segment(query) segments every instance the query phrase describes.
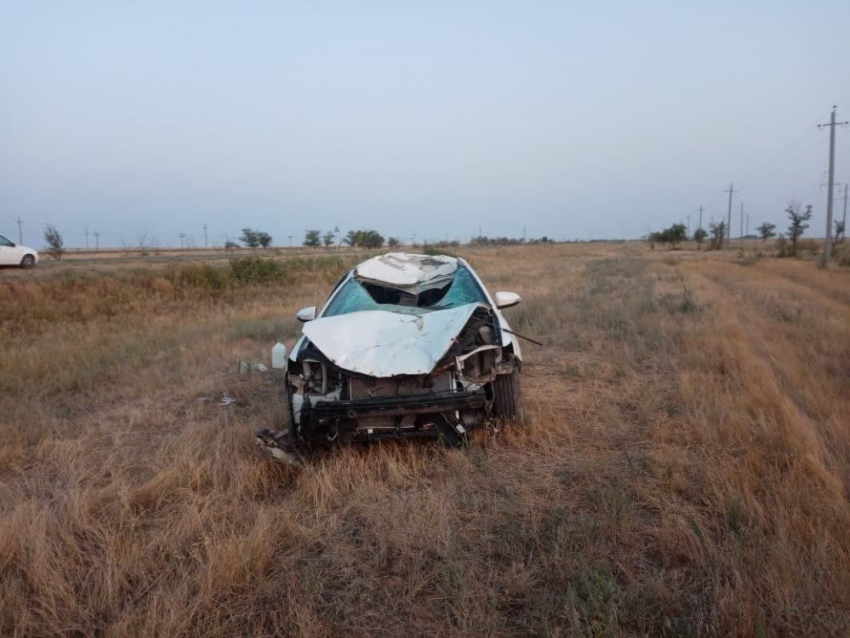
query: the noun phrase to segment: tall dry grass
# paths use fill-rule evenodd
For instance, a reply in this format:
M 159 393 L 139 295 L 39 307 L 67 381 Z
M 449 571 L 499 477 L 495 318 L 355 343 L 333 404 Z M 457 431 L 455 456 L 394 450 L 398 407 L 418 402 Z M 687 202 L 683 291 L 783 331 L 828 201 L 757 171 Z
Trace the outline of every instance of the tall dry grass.
M 729 254 L 652 253 L 639 245 L 576 244 L 471 251 L 468 256 L 492 289 L 514 289 L 526 300 L 509 314 L 515 329 L 546 340 L 545 348 L 527 345 L 523 376 L 528 422 L 520 427 L 479 431 L 468 450 L 405 443 L 334 449 L 293 470 L 276 466 L 254 452 L 253 430 L 278 425 L 286 412 L 272 375 L 239 376 L 235 358 L 261 359 L 278 337 L 292 343 L 298 328 L 291 315 L 326 295 L 335 269 L 304 267 L 278 279 L 219 286 L 202 265 L 170 279 L 165 270 L 145 275 L 121 272 L 0 282 L 0 538 L 0 634 L 505 635 L 846 634 L 850 618 L 850 284 L 847 271 L 821 271 L 802 261 L 765 259 L 737 263 Z M 224 392 L 238 399 L 233 407 L 216 404 Z

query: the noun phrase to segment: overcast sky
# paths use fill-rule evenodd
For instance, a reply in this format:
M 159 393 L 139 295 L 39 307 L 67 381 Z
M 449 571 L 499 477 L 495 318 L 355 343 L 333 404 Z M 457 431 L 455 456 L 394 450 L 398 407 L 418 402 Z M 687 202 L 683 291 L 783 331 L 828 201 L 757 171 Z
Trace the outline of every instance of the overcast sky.
M 784 226 L 783 210 L 790 199 L 815 205 L 812 234 L 824 232 L 828 133 L 817 129 L 837 103 L 839 119 L 850 119 L 850 2 L 755 1 L 415 2 L 153 2 L 1 1 L 0 6 L 0 233 L 17 239 L 16 217 L 24 218 L 24 241 L 40 247 L 43 224 L 55 224 L 70 244 L 82 245 L 86 226 L 101 233 L 101 245 L 120 245 L 147 231 L 162 245 L 179 245 L 178 233 L 190 234 L 201 245 L 206 222 L 211 243 L 237 236 L 244 225 L 268 230 L 280 246 L 311 228 L 374 228 L 387 235 L 466 239 L 475 234 L 519 236 L 569 238 L 631 238 L 690 216 L 692 229 L 702 203 L 706 221 L 726 215 L 726 188 L 733 181 L 753 226 L 767 219 Z M 850 129 L 838 130 L 837 182 L 850 182 Z

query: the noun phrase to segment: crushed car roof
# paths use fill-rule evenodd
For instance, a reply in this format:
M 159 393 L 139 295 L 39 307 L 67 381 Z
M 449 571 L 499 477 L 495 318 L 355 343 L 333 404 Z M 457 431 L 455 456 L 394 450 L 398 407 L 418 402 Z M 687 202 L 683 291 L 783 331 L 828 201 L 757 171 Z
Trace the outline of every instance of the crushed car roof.
M 359 279 L 367 280 L 389 286 L 401 288 L 426 288 L 434 284 L 439 284 L 451 278 L 458 267 L 458 259 L 451 257 L 401 253 L 389 253 L 371 258 L 355 267 L 355 276 Z

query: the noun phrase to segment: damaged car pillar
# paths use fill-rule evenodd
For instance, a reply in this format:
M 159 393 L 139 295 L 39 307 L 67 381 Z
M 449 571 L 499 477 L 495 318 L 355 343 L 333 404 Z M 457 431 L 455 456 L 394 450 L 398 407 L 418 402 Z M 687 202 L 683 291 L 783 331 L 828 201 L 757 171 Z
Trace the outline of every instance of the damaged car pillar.
M 295 316 L 304 323 L 302 335 L 289 354 L 285 381 L 290 415 L 288 426 L 279 432 L 260 431 L 256 442 L 279 459 L 299 444 L 314 441 L 366 441 L 398 437 L 442 437 L 454 441 L 490 417 L 510 421 L 522 419 L 519 374 L 523 360 L 519 344 L 500 310 L 522 301 L 516 293 L 500 292 L 491 297 L 480 279 L 464 259 L 390 252 L 362 262 L 341 279 L 320 311 L 313 307 L 303 309 Z

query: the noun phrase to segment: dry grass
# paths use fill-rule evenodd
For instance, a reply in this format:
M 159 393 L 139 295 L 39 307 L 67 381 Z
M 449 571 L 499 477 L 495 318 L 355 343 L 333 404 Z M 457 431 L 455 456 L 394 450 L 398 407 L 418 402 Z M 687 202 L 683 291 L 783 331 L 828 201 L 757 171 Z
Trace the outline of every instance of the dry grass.
M 467 253 L 490 287 L 520 291 L 526 303 L 510 312 L 516 330 L 548 340 L 548 348 L 527 347 L 523 383 L 529 423 L 500 431 L 479 431 L 469 450 L 403 443 L 338 449 L 295 471 L 275 466 L 253 450 L 254 429 L 279 424 L 284 409 L 273 377 L 236 375 L 236 356 L 263 359 L 274 339 L 295 337 L 294 310 L 321 300 L 340 265 L 307 265 L 264 285 L 238 282 L 219 289 L 200 275 L 189 284 L 165 271 L 99 270 L 68 277 L 59 266 L 32 282 L 0 272 L 0 610 L 0 633 L 7 635 L 271 634 L 292 635 L 552 635 L 847 634 L 850 610 L 850 272 L 795 260 L 741 259 L 730 253 L 654 252 L 637 245 L 581 244 L 483 250 Z M 225 392 L 239 399 L 235 407 L 195 401 Z

